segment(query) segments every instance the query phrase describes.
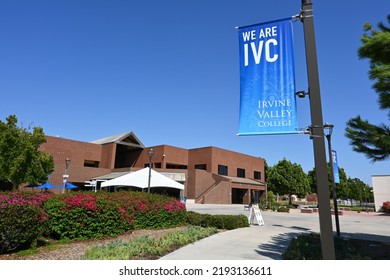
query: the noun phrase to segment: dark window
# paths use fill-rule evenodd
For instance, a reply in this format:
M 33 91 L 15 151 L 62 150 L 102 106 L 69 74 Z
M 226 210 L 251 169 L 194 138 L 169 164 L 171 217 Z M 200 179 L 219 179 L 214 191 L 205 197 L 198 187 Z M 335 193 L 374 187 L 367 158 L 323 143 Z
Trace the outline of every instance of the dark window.
M 89 167 L 98 168 L 99 166 L 99 161 L 85 160 L 84 161 L 84 167 Z
M 239 168 L 237 168 L 237 177 L 244 178 L 245 178 L 245 169 Z
M 261 172 L 257 171 L 254 171 L 254 179 L 259 180 L 261 180 Z
M 167 170 L 168 169 L 187 169 L 187 165 L 174 164 L 168 163 L 166 165 Z
M 161 162 L 154 162 L 156 163 L 152 162 L 151 165 L 152 168 L 161 168 Z M 149 167 L 149 163 L 145 163 L 144 165 L 145 169 L 147 167 Z
M 206 170 L 207 170 L 207 165 L 205 164 L 196 164 L 195 167 L 195 169 Z
M 218 165 L 218 174 L 221 175 L 226 175 L 227 177 L 228 173 L 228 166 L 220 165 Z

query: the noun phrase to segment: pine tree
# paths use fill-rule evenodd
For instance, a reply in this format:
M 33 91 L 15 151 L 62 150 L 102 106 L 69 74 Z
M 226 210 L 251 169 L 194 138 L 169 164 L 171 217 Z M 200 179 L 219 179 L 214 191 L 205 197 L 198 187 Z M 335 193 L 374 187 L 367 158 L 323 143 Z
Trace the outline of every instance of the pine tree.
M 378 94 L 378 101 L 380 110 L 389 110 L 388 117 L 390 122 L 390 28 L 386 27 L 382 22 L 378 26 L 379 30 L 373 30 L 371 24 L 365 24 L 364 28 L 366 33 L 361 37 L 362 45 L 358 51 L 360 59 L 370 59 L 370 65 L 369 78 L 374 81 L 373 88 Z M 372 162 L 383 161 L 390 157 L 390 127 L 383 123 L 376 125 L 372 124 L 367 120 L 363 120 L 360 115 L 351 119 L 347 122 L 346 137 L 349 138 L 354 151 L 365 154 Z M 390 14 L 387 18 L 390 24 Z

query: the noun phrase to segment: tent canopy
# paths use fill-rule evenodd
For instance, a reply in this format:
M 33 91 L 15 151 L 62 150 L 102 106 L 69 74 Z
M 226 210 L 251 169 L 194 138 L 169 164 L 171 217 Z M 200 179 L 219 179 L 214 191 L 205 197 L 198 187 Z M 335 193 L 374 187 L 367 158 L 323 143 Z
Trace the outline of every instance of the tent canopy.
M 144 189 L 148 187 L 149 173 L 149 169 L 147 166 L 146 168 L 133 172 L 128 173 L 124 175 L 108 181 L 102 183 L 100 187 L 119 186 L 132 186 Z M 177 189 L 184 190 L 184 185 L 177 182 L 151 169 L 151 175 L 150 186 L 151 188 L 160 187 L 164 187 L 173 188 Z
M 70 189 L 79 188 L 77 186 L 72 184 L 68 182 L 67 182 L 65 187 L 67 188 L 65 189 Z M 64 188 L 63 184 L 62 186 L 61 184 L 60 188 Z
M 42 189 L 50 189 L 55 188 L 57 187 L 49 183 L 46 183 L 42 185 L 37 187 L 37 188 Z

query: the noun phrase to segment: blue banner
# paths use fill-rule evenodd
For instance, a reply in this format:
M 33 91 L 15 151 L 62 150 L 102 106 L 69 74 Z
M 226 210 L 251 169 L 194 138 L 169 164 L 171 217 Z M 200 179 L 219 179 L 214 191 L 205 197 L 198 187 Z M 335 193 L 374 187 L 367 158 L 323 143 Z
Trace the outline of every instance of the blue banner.
M 333 164 L 334 178 L 334 182 L 336 183 L 340 183 L 339 175 L 339 171 L 338 164 L 337 155 L 336 151 L 332 150 L 332 160 Z
M 239 34 L 240 69 L 240 98 L 239 135 L 285 134 L 299 133 L 298 128 L 295 89 L 294 54 L 293 45 L 293 34 L 291 18 L 238 28 Z

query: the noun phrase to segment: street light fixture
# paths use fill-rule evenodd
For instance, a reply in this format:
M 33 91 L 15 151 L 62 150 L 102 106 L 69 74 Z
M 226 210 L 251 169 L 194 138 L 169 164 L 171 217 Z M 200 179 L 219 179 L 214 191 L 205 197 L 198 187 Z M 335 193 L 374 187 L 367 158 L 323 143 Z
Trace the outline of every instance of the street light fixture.
M 328 143 L 329 161 L 330 167 L 330 171 L 333 194 L 333 199 L 335 216 L 335 220 L 336 226 L 337 236 L 340 237 L 340 231 L 339 220 L 338 209 L 337 200 L 336 187 L 334 175 L 333 158 L 331 141 L 331 137 L 333 132 L 334 125 L 332 124 L 325 123 L 324 125 L 324 129 L 328 129 L 328 134 L 325 135 L 327 139 Z
M 154 155 L 154 151 L 152 147 L 151 150 L 150 148 L 148 152 L 149 160 L 149 171 L 148 186 L 148 195 L 150 192 L 151 176 L 152 156 Z
M 68 158 L 66 158 L 65 161 L 65 174 L 63 176 L 63 193 L 65 193 L 66 188 L 66 184 L 68 180 L 69 174 L 68 176 L 68 171 L 69 165 L 71 160 Z

